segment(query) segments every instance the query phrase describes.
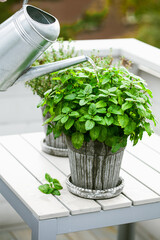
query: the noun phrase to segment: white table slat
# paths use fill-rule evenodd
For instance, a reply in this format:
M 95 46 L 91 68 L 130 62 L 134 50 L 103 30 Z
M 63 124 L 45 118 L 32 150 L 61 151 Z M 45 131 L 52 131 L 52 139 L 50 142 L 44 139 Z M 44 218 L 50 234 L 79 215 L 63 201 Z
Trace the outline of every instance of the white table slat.
M 145 164 L 132 155 L 125 151 L 123 158 L 122 165 L 122 169 L 123 169 L 127 172 L 133 176 L 142 183 L 148 187 L 153 191 L 159 195 L 160 195 L 160 174 L 156 171 Z M 143 169 L 143 173 L 142 171 Z
M 148 134 L 145 133 L 143 137 L 142 142 L 145 144 L 149 147 L 153 149 L 160 154 L 160 136 L 159 136 L 155 134 L 152 134 L 149 138 Z
M 13 155 L 37 178 L 40 182 L 45 183 L 45 181 L 44 176 L 46 172 L 50 174 L 53 178 L 57 178 L 61 183 L 63 187 L 63 190 L 61 191 L 61 195 L 57 198 L 69 209 L 71 214 L 79 214 L 83 213 L 99 211 L 101 210 L 101 206 L 93 200 L 89 200 L 80 198 L 68 192 L 65 182 L 66 178 L 66 176 L 61 172 L 52 164 L 46 159 L 35 149 L 27 142 L 22 138 L 22 137 L 14 135 L 16 136 L 6 136 L 1 138 L 0 141 L 5 147 L 8 151 L 12 152 Z M 45 198 L 45 194 L 42 194 L 44 198 Z
M 47 159 L 53 164 L 66 175 L 70 174 L 70 169 L 69 165 L 68 158 L 64 157 L 60 157 L 54 156 L 55 157 L 51 156 L 53 155 L 47 154 L 41 150 L 41 142 L 44 138 L 44 133 L 42 132 L 38 132 L 40 133 L 35 133 L 23 134 L 22 137 L 27 141 L 35 148 Z M 66 160 L 67 158 L 67 162 Z
M 37 218 L 42 219 L 57 217 L 60 217 L 69 215 L 69 211 L 54 197 L 52 195 L 48 195 L 44 196 L 38 189 L 38 187 L 40 184 L 23 166 L 19 164 L 17 160 L 5 149 L 0 145 L 0 151 L 1 155 L 0 162 L 1 167 L 0 168 L 0 175 L 2 179 L 12 190 L 22 201 L 33 213 Z
M 131 142 L 130 144 L 129 142 L 126 151 L 127 149 L 127 151 L 135 156 L 141 160 L 145 163 L 149 165 L 151 168 L 155 169 L 155 170 L 160 172 L 160 154 L 156 152 L 152 149 L 150 148 L 146 145 L 141 142 L 139 142 L 136 146 L 132 146 Z
M 64 169 L 64 165 L 66 167 L 64 171 L 67 176 L 70 173 L 69 162 L 68 158 L 64 158 L 60 157 L 58 158 L 42 152 L 41 151 L 41 147 L 40 142 L 43 137 L 43 133 L 31 133 L 29 134 L 24 134 L 21 136 L 34 146 L 37 150 L 41 152 L 42 154 L 44 156 L 48 159 L 61 170 Z M 119 197 L 114 198 L 114 201 L 110 200 L 101 200 L 97 201 L 102 207 L 103 210 L 106 210 L 114 208 L 127 207 L 131 205 L 131 201 L 125 197 L 123 196 Z
M 130 207 L 132 204 L 131 200 L 130 200 L 122 194 L 120 194 L 120 195 L 114 198 L 102 200 L 97 200 L 97 202 L 101 205 L 103 210 L 115 209 L 127 207 Z
M 124 180 L 125 185 L 123 190 L 123 194 L 128 197 L 128 198 L 132 200 L 133 204 L 134 205 L 138 205 L 150 203 L 156 202 L 160 201 L 160 196 L 159 196 L 148 188 L 141 183 L 137 180 L 127 173 L 125 171 L 121 170 L 120 174 Z

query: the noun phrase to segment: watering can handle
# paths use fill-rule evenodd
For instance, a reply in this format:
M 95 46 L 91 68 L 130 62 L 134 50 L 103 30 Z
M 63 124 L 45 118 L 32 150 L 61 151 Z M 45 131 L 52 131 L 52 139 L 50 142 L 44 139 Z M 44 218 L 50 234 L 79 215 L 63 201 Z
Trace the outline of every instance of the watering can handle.
M 28 0 L 23 0 L 23 5 L 24 5 L 28 3 Z

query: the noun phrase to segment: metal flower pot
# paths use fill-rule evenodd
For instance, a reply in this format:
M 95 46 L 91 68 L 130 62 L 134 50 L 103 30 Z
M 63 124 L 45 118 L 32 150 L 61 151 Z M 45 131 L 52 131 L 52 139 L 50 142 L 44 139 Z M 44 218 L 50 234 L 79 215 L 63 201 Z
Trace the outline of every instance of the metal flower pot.
M 119 176 L 120 169 L 121 167 L 121 163 L 124 151 L 124 147 L 115 153 L 111 153 L 111 148 L 103 143 L 96 141 L 85 142 L 81 148 L 77 150 L 73 146 L 70 138 L 67 138 L 68 152 L 71 174 L 71 182 L 74 186 L 74 193 L 71 184 L 67 185 L 72 188 L 71 192 L 77 195 L 76 192 L 79 192 L 79 188 L 83 189 L 82 190 L 80 196 L 85 198 L 85 192 L 87 193 L 86 196 L 88 198 L 92 198 L 92 197 L 88 197 L 88 193 L 93 189 L 92 194 L 94 199 L 100 199 L 104 197 L 95 198 L 97 194 L 96 190 L 103 192 L 108 189 L 113 189 L 113 191 L 114 195 L 110 194 L 110 197 L 113 197 L 117 195 L 122 191 L 123 186 L 121 186 L 121 190 L 118 188 L 118 194 L 116 193 L 114 188 L 122 184 L 123 185 L 121 180 Z M 75 190 L 75 186 L 78 187 L 77 191 Z M 95 192 L 95 197 L 93 195 Z M 108 198 L 107 196 L 103 198 Z M 68 180 L 69 182 L 69 177 Z
M 54 136 L 54 134 L 52 133 L 48 135 L 45 133 L 47 133 L 47 129 L 48 125 L 44 125 L 45 137 L 41 143 L 42 149 L 45 152 L 52 155 L 66 157 L 68 156 L 68 150 L 67 146 L 66 139 L 65 135 L 63 134 L 58 138 L 55 139 Z M 45 117 L 43 115 L 43 121 L 47 120 L 50 116 L 50 115 L 48 112 Z M 44 107 L 40 109 L 42 110 L 42 114 L 45 107 Z

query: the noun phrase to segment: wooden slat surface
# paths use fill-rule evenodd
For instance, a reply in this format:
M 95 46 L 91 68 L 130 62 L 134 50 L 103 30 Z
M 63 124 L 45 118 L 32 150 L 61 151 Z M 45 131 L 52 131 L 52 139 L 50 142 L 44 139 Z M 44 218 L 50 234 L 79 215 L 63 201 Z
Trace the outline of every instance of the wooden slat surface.
M 69 174 L 70 174 L 69 162 L 68 158 L 56 157 L 54 155 L 54 157 L 41 151 L 41 147 L 40 142 L 43 137 L 43 133 L 39 133 L 35 134 L 25 134 L 21 136 L 30 143 L 44 156 L 58 168 L 58 169 L 63 170 L 66 176 Z M 122 196 L 114 198 L 114 200 L 106 199 L 108 200 L 101 200 L 97 201 L 101 206 L 103 210 L 113 209 L 126 207 L 131 206 L 132 202 L 126 197 L 122 195 Z
M 101 205 L 103 210 L 116 209 L 121 208 L 128 207 L 132 205 L 132 201 L 131 201 L 126 197 L 122 194 L 120 194 L 120 195 L 114 198 L 103 200 L 97 200 L 97 202 Z
M 19 164 L 17 160 L 0 145 L 0 156 L 1 154 L 0 163 L 0 176 L 1 178 L 23 202 L 33 213 L 37 218 L 42 219 L 48 218 L 65 216 L 69 215 L 69 211 L 55 198 L 51 195 L 47 195 L 44 197 L 38 189 L 38 187 L 40 184 L 23 166 Z
M 61 171 L 67 176 L 69 173 L 70 175 L 70 169 L 69 165 L 68 158 L 64 157 L 61 157 L 53 156 L 42 151 L 41 148 L 41 142 L 44 138 L 44 133 L 42 132 L 38 133 L 34 133 L 24 134 L 21 136 L 27 141 L 36 149 L 40 152 L 42 156 L 43 156 L 56 166 Z
M 133 204 L 134 205 L 138 205 L 143 204 L 156 202 L 160 201 L 160 196 L 159 196 L 148 188 L 134 178 L 130 175 L 124 171 L 122 169 L 120 173 L 120 174 L 124 179 L 125 185 L 123 191 L 123 192 L 128 198 L 132 200 Z
M 158 172 L 151 168 L 149 166 L 142 162 L 132 155 L 125 151 L 123 158 L 122 165 L 122 169 L 129 173 L 129 174 L 133 176 L 139 181 L 156 193 L 159 195 L 160 195 L 160 175 Z
M 97 201 L 80 198 L 68 192 L 65 182 L 66 176 L 70 173 L 69 162 L 67 158 L 52 156 L 41 151 L 41 145 L 40 143 L 44 137 L 44 133 L 33 133 L 31 134 L 24 134 L 21 136 L 16 135 L 12 136 L 5 136 L 0 138 L 1 144 L 6 148 L 5 152 L 18 163 L 15 163 L 22 168 L 37 182 L 45 182 L 44 176 L 46 172 L 55 178 L 60 180 L 64 188 L 61 192 L 62 194 L 58 199 L 64 204 L 71 214 L 78 214 L 97 211 L 104 210 L 128 207 L 132 204 L 137 205 L 160 201 L 160 190 L 159 186 L 160 178 L 160 173 L 158 173 L 160 159 L 159 158 L 160 155 L 146 144 L 140 143 L 140 145 L 133 148 L 129 145 L 123 157 L 121 175 L 125 181 L 125 186 L 122 194 L 115 198 L 106 200 L 99 200 Z M 34 187 L 40 196 L 44 198 L 49 197 L 48 195 L 44 195 L 35 187 Z M 152 153 L 154 156 L 154 160 L 150 161 Z M 16 158 L 23 166 L 22 166 L 14 159 Z M 51 199 L 57 200 L 55 197 L 51 196 Z M 11 153 L 14 157 L 11 156 L 7 151 Z M 42 214 L 42 218 L 47 216 Z M 143 154 L 144 150 L 147 155 Z M 30 175 L 27 170 L 31 172 Z
M 153 148 L 150 148 L 146 145 L 141 142 L 140 142 L 135 146 L 134 147 L 130 144 L 132 143 L 128 143 L 127 147 L 127 151 L 137 158 L 138 158 L 146 164 L 150 166 L 152 168 L 159 172 L 160 172 L 160 154 L 152 149 Z
M 137 205 L 149 203 L 154 202 L 160 201 L 160 197 L 158 195 L 131 176 L 122 170 L 120 175 L 124 178 L 125 186 L 123 192 L 125 196 L 117 198 L 109 200 L 104 200 L 98 201 L 102 207 L 103 210 L 105 210 L 113 208 L 126 207 L 130 205 L 132 203 L 127 199 L 130 199 L 133 203 L 133 205 Z M 39 151 L 41 151 L 40 141 L 43 137 L 43 133 L 39 133 L 35 134 L 26 134 L 22 136 L 29 142 Z M 60 161 L 57 161 L 57 158 L 54 158 L 48 154 L 42 153 L 45 156 L 54 164 L 56 163 L 56 165 L 60 170 L 63 164 L 63 166 L 65 165 L 65 173 L 67 176 L 70 172 L 69 168 L 69 164 L 66 158 L 60 158 Z M 133 153 L 136 154 L 136 151 Z
M 46 159 L 27 142 L 24 139 L 17 135 L 13 136 L 6 136 L 1 138 L 0 140 L 3 145 L 10 152 L 14 155 L 16 159 L 22 163 L 25 168 L 29 170 L 40 182 L 44 183 L 46 182 L 44 178 L 45 173 L 49 173 L 53 178 L 57 178 L 61 183 L 63 187 L 63 190 L 61 191 L 61 195 L 57 198 L 69 209 L 71 214 L 79 214 L 83 213 L 99 211 L 101 210 L 101 206 L 93 200 L 89 200 L 80 198 L 74 195 L 69 193 L 65 184 L 66 176 L 61 172 L 52 164 Z M 40 194 L 45 198 L 44 194 Z
M 144 134 L 143 139 L 143 143 L 145 144 L 150 148 L 151 148 L 160 154 L 160 136 L 159 136 L 155 134 L 151 135 L 150 137 L 146 134 Z

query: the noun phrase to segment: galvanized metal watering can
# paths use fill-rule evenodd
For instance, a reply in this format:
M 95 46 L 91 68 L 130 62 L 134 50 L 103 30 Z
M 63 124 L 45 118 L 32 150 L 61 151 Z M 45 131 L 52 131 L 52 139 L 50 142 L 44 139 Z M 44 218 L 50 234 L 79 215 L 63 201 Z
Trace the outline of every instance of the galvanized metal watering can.
M 22 9 L 17 12 L 11 17 L 0 25 L 0 91 L 3 91 L 14 84 L 18 80 L 22 80 L 26 81 L 67 67 L 86 61 L 89 59 L 87 56 L 82 56 L 76 57 L 61 61 L 49 64 L 42 65 L 38 67 L 30 67 L 35 60 L 56 40 L 59 34 L 60 30 L 59 22 L 55 17 L 40 9 L 31 5 L 28 5 L 26 0 L 24 0 Z

